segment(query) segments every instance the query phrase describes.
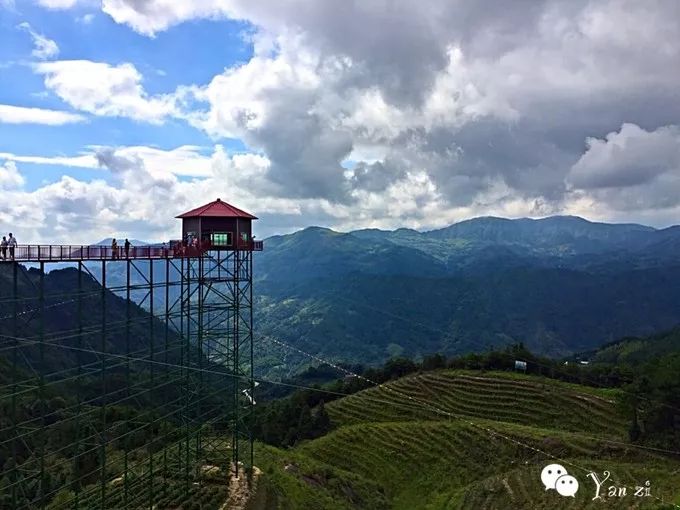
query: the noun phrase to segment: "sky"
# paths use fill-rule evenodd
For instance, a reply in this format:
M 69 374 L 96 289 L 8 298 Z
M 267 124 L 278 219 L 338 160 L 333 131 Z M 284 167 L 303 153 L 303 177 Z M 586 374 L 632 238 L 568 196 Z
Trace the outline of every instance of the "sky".
M 364 228 L 436 228 L 475 216 L 532 217 L 567 214 L 608 222 L 637 222 L 660 227 L 680 223 L 680 5 L 678 0 L 424 0 L 93 0 L 0 0 L 0 228 L 15 233 L 20 243 L 87 243 L 114 236 L 159 241 L 179 236 L 176 215 L 219 197 L 260 217 L 254 230 L 260 238 L 317 224 L 341 230 Z

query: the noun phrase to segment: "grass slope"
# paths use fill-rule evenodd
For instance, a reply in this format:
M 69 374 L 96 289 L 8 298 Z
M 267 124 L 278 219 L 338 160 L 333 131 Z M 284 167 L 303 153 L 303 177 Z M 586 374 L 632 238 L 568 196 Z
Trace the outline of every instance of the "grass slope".
M 307 509 L 361 508 L 428 509 L 664 508 L 660 500 L 680 502 L 680 461 L 655 452 L 636 448 L 625 443 L 626 421 L 615 404 L 616 392 L 596 390 L 540 378 L 512 374 L 441 371 L 407 377 L 328 404 L 326 408 L 337 428 L 331 434 L 285 451 L 263 446 L 258 461 L 264 466 L 270 494 L 275 495 L 264 508 Z M 581 481 L 581 489 L 574 498 L 562 498 L 554 491 L 545 491 L 540 481 L 541 468 L 556 458 Z M 594 485 L 586 476 L 589 470 L 613 473 L 606 485 L 628 486 L 628 496 L 594 501 Z M 650 480 L 653 498 L 636 498 L 632 495 L 635 485 Z M 437 412 L 442 408 L 456 417 Z
M 547 379 L 504 373 L 485 375 L 473 372 L 453 371 L 441 371 L 424 373 L 400 379 L 382 387 L 376 387 L 328 404 L 327 410 L 336 425 L 345 425 L 362 422 L 417 420 L 448 418 L 436 410 L 442 410 L 462 417 L 485 418 L 492 416 L 499 421 L 566 430 L 604 433 L 610 436 L 624 437 L 627 423 L 619 413 L 615 402 L 616 392 L 609 390 L 592 390 Z M 433 406 L 424 409 L 423 402 Z

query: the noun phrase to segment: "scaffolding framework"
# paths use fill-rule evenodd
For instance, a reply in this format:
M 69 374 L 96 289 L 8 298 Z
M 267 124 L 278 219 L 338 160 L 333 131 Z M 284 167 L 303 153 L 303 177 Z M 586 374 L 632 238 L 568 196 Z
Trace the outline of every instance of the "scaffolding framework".
M 0 333 L 0 378 L 0 508 L 20 509 L 39 508 L 87 509 L 94 508 L 209 508 L 226 500 L 230 477 L 249 472 L 253 465 L 253 439 L 248 426 L 254 403 L 253 354 L 253 251 L 262 245 L 250 249 L 177 252 L 108 253 L 103 248 L 91 260 L 80 250 L 74 267 L 56 278 L 46 270 L 63 258 L 44 259 L 45 250 L 23 259 L 30 268 L 15 262 L 0 264 L 5 292 L 0 295 L 0 315 L 5 315 Z

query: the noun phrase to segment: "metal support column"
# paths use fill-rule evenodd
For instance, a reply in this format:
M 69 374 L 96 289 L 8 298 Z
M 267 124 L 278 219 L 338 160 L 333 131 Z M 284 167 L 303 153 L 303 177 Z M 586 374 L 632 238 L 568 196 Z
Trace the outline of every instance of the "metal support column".
M 150 287 L 149 294 L 149 354 L 150 386 L 149 395 L 151 403 L 155 403 L 155 390 L 154 341 L 154 319 L 155 315 L 154 306 L 154 283 L 153 260 L 149 258 L 149 283 Z M 153 508 L 154 504 L 154 461 L 153 457 L 154 451 L 155 434 L 151 423 L 148 431 L 151 435 L 148 445 L 149 465 L 149 509 Z
M 46 409 L 45 382 L 45 326 L 44 322 L 45 304 L 45 291 L 44 286 L 45 262 L 39 262 L 39 319 L 38 323 L 39 333 L 39 396 L 40 418 L 39 444 L 40 456 L 40 480 L 39 505 L 43 510 L 46 506 L 46 495 L 49 491 L 46 485 L 45 458 L 46 452 L 46 434 L 45 429 L 46 423 L 45 419 Z
M 101 260 L 101 267 L 101 353 L 101 388 L 100 393 L 102 397 L 101 402 L 101 429 L 99 433 L 100 437 L 100 461 L 101 465 L 100 472 L 100 509 L 106 509 L 107 472 L 106 469 L 107 464 L 106 451 L 106 425 L 107 421 L 106 388 L 106 374 L 107 362 L 105 353 L 107 349 L 107 312 L 106 301 L 107 297 L 106 290 L 106 260 Z
M 74 492 L 73 506 L 73 510 L 79 510 L 81 486 L 79 482 L 80 476 L 80 465 L 81 417 L 82 395 L 82 358 L 83 312 L 83 296 L 82 289 L 83 263 L 79 261 L 77 267 L 78 271 L 77 276 L 77 329 L 76 350 L 75 354 L 77 367 L 76 372 L 75 389 L 76 399 L 75 422 L 75 444 L 73 460 L 73 475 L 75 482 L 72 488 Z
M 239 476 L 239 406 L 240 397 L 239 392 L 240 388 L 239 381 L 236 377 L 240 374 L 239 344 L 239 318 L 240 312 L 239 301 L 239 266 L 240 252 L 237 250 L 233 252 L 233 279 L 232 290 L 233 324 L 232 337 L 233 341 L 232 348 L 232 374 L 235 376 L 233 386 L 234 390 L 233 407 L 233 453 L 234 475 L 237 479 Z
M 126 355 L 125 364 L 125 371 L 126 389 L 125 396 L 127 402 L 130 398 L 130 361 L 131 347 L 130 342 L 131 324 L 131 262 L 129 258 L 126 261 L 126 311 L 125 334 Z M 124 446 L 124 463 L 123 482 L 124 486 L 123 503 L 125 509 L 127 510 L 129 501 L 129 476 L 130 476 L 128 460 L 130 439 L 126 436 L 129 430 L 129 426 L 126 419 L 124 430 L 125 431 Z
M 12 263 L 12 270 L 13 306 L 12 332 L 13 338 L 12 361 L 12 378 L 13 378 L 11 403 L 12 413 L 12 469 L 10 477 L 11 484 L 12 504 L 12 508 L 16 509 L 18 505 L 18 485 L 21 484 L 19 471 L 17 449 L 18 442 L 17 437 L 18 433 L 17 426 L 17 381 L 19 377 L 17 373 L 18 366 L 17 362 L 19 345 L 18 340 L 19 331 L 18 324 L 18 316 L 19 312 L 18 305 L 19 301 L 18 280 L 18 263 Z

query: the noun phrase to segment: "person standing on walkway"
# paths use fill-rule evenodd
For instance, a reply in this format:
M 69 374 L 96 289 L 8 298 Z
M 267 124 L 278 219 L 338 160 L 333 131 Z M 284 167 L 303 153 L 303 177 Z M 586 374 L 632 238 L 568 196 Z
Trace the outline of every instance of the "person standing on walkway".
M 125 239 L 124 248 L 126 258 L 129 258 L 129 253 L 131 244 L 127 238 Z
M 112 255 L 112 259 L 114 259 L 118 258 L 118 246 L 117 242 L 115 238 L 113 238 L 112 241 L 111 245 Z
M 6 236 L 2 236 L 2 240 L 0 243 L 0 252 L 1 250 L 3 260 L 6 260 L 7 256 L 7 252 L 8 242 L 6 238 Z
M 17 241 L 15 237 L 14 237 L 12 233 L 9 233 L 9 238 L 7 242 L 9 247 L 10 257 L 13 261 L 15 258 L 15 249 L 17 245 Z

